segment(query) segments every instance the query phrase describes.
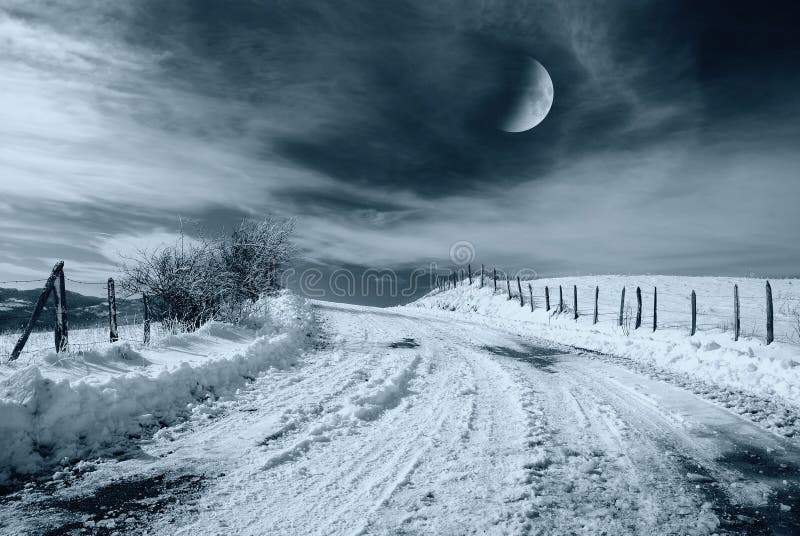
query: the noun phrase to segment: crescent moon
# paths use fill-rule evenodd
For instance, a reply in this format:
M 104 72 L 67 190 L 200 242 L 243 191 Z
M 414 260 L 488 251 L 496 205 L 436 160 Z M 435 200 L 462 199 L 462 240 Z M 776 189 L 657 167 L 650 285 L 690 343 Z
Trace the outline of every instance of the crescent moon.
M 524 82 L 519 91 L 517 98 L 512 104 L 509 112 L 501 124 L 501 130 L 512 133 L 522 132 L 532 129 L 543 121 L 551 109 L 554 96 L 554 89 L 551 77 L 545 68 L 535 59 L 528 57 L 525 69 Z

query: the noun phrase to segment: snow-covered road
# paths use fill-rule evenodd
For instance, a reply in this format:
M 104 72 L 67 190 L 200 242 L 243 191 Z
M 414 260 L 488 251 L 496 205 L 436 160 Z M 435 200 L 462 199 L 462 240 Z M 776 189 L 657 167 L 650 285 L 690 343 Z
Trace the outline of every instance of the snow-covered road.
M 510 333 L 468 321 L 429 316 L 423 311 L 394 311 L 321 303 L 315 309 L 323 327 L 319 344 L 294 370 L 266 372 L 236 394 L 182 424 L 161 430 L 125 460 L 99 462 L 70 486 L 54 489 L 36 486 L 0 501 L 0 515 L 10 533 L 122 532 L 168 534 L 649 534 L 800 533 L 800 448 L 685 390 L 636 373 L 592 355 L 550 347 L 534 337 Z

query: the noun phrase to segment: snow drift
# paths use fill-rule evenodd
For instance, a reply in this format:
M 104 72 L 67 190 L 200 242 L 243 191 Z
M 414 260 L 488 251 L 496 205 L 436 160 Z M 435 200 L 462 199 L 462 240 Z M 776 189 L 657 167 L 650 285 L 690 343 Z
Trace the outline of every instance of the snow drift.
M 0 381 L 0 484 L 17 475 L 36 473 L 62 463 L 122 451 L 126 441 L 144 436 L 161 426 L 170 424 L 189 415 L 194 405 L 225 394 L 268 368 L 285 369 L 294 366 L 309 341 L 313 326 L 313 315 L 307 302 L 285 291 L 276 297 L 261 299 L 243 326 L 210 323 L 194 333 L 175 336 L 155 348 L 135 348 L 127 343 L 116 343 L 101 351 L 94 351 L 67 357 L 53 353 L 44 360 L 50 367 L 28 366 L 15 371 Z M 198 338 L 218 342 L 218 351 L 207 356 L 185 350 Z M 75 370 L 89 364 L 102 364 L 101 372 L 93 375 L 91 367 L 88 374 L 80 379 L 64 378 L 60 365 Z M 118 375 L 110 374 L 109 370 L 119 370 Z

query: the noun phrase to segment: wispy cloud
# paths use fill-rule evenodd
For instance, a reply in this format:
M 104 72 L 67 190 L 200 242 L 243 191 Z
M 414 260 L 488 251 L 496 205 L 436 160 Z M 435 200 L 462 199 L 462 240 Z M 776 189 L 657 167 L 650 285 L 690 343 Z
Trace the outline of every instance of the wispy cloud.
M 789 142 L 797 134 L 798 100 L 779 78 L 782 54 L 766 60 L 763 83 L 773 99 L 759 106 L 744 69 L 726 70 L 727 55 L 702 40 L 707 14 L 697 11 L 690 22 L 677 5 L 567 2 L 420 2 L 309 4 L 273 2 L 205 3 L 191 0 L 129 3 L 0 0 L 0 157 L 1 279 L 48 268 L 58 256 L 92 273 L 113 272 L 120 251 L 172 235 L 180 215 L 215 230 L 243 216 L 272 212 L 299 216 L 298 239 L 309 259 L 327 263 L 395 265 L 447 259 L 450 243 L 470 239 L 485 262 L 527 265 L 550 273 L 575 271 L 792 272 L 799 257 L 786 245 L 797 242 L 800 225 L 790 200 L 797 198 L 797 157 Z M 490 120 L 504 104 L 491 98 L 497 85 L 514 84 L 514 62 L 530 53 L 548 67 L 557 91 L 551 115 L 533 131 L 516 137 L 497 131 Z M 755 43 L 786 39 L 774 23 L 770 34 Z M 746 110 L 730 105 L 740 86 Z M 734 29 L 757 33 L 759 25 Z

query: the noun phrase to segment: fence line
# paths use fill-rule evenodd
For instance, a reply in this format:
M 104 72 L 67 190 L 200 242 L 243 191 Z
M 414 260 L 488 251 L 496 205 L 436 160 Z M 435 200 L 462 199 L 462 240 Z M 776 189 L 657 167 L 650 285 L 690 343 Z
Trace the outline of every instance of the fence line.
M 796 344 L 800 341 L 800 303 L 792 309 L 786 302 L 800 302 L 800 296 L 774 296 L 769 281 L 765 281 L 765 295 L 740 295 L 737 283 L 733 283 L 731 295 L 698 292 L 694 289 L 686 295 L 669 292 L 653 287 L 650 302 L 652 307 L 645 311 L 642 289 L 637 286 L 633 305 L 626 300 L 626 286 L 612 292 L 619 297 L 619 309 L 612 311 L 598 311 L 598 295 L 601 291 L 598 285 L 573 285 L 572 307 L 566 305 L 563 294 L 563 285 L 558 286 L 558 306 L 551 307 L 551 286 L 543 285 L 544 308 L 552 315 L 559 315 L 569 311 L 576 322 L 580 316 L 591 317 L 593 325 L 603 321 L 609 321 L 623 328 L 640 329 L 647 323 L 652 331 L 660 329 L 688 329 L 690 337 L 698 331 L 731 331 L 734 341 L 749 333 L 750 338 L 763 334 L 767 345 L 776 340 Z M 510 276 L 505 276 L 507 300 L 518 299 L 520 306 L 524 306 L 524 294 L 520 278 L 516 275 L 517 285 L 516 295 L 512 292 Z M 533 282 L 528 280 L 528 291 L 531 313 L 538 307 Z M 784 326 L 790 322 L 789 331 L 794 332 L 798 340 L 784 334 L 776 337 L 775 328 L 776 324 Z M 594 303 L 591 307 L 579 306 L 579 296 L 590 296 L 594 293 Z M 498 271 L 496 267 L 491 269 L 494 293 L 498 293 Z M 659 317 L 664 313 L 671 315 L 685 315 L 686 321 Z M 753 301 L 744 315 L 740 305 L 742 300 Z M 706 299 L 730 300 L 726 303 L 703 304 Z M 675 300 L 686 303 L 686 309 L 674 309 Z M 438 291 L 448 290 L 447 285 L 437 284 Z M 479 276 L 482 283 L 485 271 L 482 264 Z M 452 287 L 466 282 L 455 279 Z M 763 325 L 763 331 L 758 330 L 757 324 Z M 775 311 L 776 300 L 779 306 Z
M 58 261 L 54 266 L 49 277 L 45 279 L 19 280 L 13 281 L 0 281 L 0 283 L 23 282 L 46 282 L 35 304 L 31 314 L 16 313 L 4 316 L 17 319 L 29 319 L 8 358 L 9 361 L 14 361 L 23 353 L 27 354 L 44 350 L 45 348 L 26 349 L 25 346 L 51 295 L 53 296 L 53 305 L 55 317 L 54 328 L 54 348 L 56 353 L 67 352 L 73 347 L 84 347 L 98 343 L 69 343 L 68 316 L 68 308 L 65 281 L 81 284 L 92 285 L 107 284 L 108 298 L 109 339 L 111 343 L 120 340 L 117 322 L 116 295 L 113 278 L 109 278 L 105 283 L 83 281 L 67 278 L 64 271 L 64 261 Z M 148 344 L 150 340 L 150 325 L 149 312 L 146 297 L 143 295 L 143 315 L 144 319 L 142 343 Z M 79 310 L 91 309 L 98 306 L 84 306 L 74 309 Z

